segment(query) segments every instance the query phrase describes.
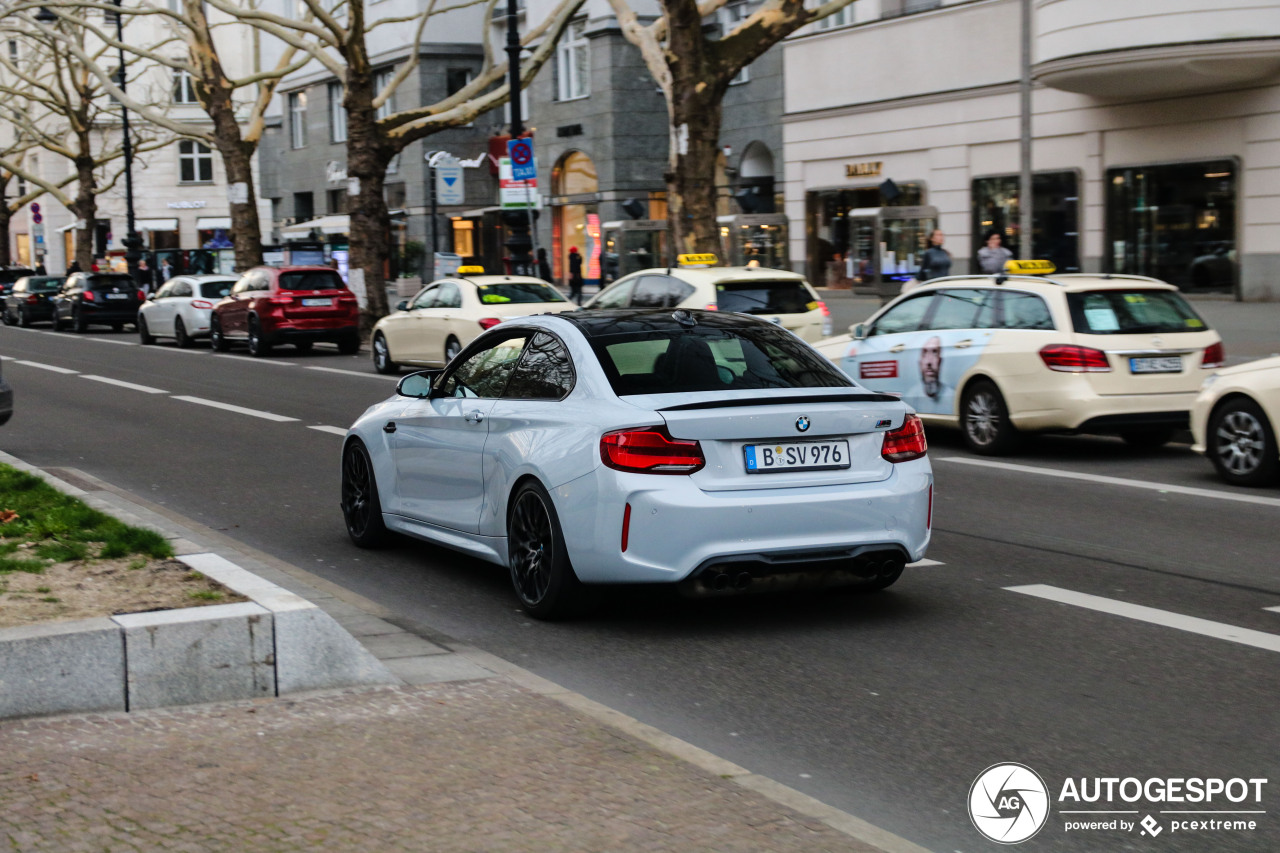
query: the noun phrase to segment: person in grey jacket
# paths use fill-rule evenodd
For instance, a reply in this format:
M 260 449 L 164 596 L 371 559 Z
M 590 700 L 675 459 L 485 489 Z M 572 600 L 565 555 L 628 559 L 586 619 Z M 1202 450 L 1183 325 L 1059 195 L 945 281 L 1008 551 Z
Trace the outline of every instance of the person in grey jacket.
M 1001 245 L 1001 234 L 997 231 L 991 231 L 987 236 L 985 246 L 978 250 L 977 257 L 981 273 L 994 275 L 1004 272 L 1005 263 L 1012 258 L 1012 252 Z
M 921 256 L 920 268 L 917 277 L 920 282 L 925 282 L 931 279 L 943 277 L 950 275 L 952 259 L 950 254 L 943 247 L 945 236 L 941 229 L 934 229 L 929 238 L 929 246 Z

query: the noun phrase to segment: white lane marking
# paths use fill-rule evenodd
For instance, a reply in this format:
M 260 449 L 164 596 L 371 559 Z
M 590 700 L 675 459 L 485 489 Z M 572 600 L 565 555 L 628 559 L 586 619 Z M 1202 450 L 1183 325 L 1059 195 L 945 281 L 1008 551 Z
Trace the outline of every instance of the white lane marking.
M 251 357 L 247 359 L 243 355 L 239 355 L 230 353 L 215 353 L 211 354 L 217 358 L 226 358 L 239 360 L 243 363 L 250 363 L 264 365 L 287 366 L 297 366 L 297 363 L 280 361 L 273 359 L 254 359 Z
M 1040 584 L 1006 587 L 1006 590 L 1114 615 L 1275 652 L 1280 652 L 1280 635 L 1258 631 L 1125 602 Z
M 1216 490 L 1089 474 L 963 457 L 934 457 L 934 461 L 943 461 L 1089 482 L 1150 490 L 1177 494 L 1280 507 L 1280 499 Z
M 0 355 L 0 361 L 12 361 L 16 360 L 16 357 L 10 356 L 4 356 Z
M 399 377 L 388 375 L 328 367 L 320 366 L 307 366 L 307 369 L 340 374 L 398 381 Z
M 1272 607 L 1268 607 L 1262 608 L 1266 611 L 1275 612 L 1280 613 L 1280 606 L 1274 606 Z
M 230 404 L 196 397 L 174 395 L 172 399 L 193 403 L 277 422 L 294 422 L 300 419 L 259 410 L 251 409 Z
M 24 360 L 16 360 L 15 363 L 38 368 L 62 374 L 78 374 L 78 371 L 62 367 Z
M 108 338 L 99 338 L 87 337 L 82 340 L 118 345 L 137 346 L 137 342 L 112 339 Z
M 102 376 L 94 375 L 82 375 L 82 378 L 142 392 L 150 394 L 168 394 L 171 393 L 165 390 Z
M 348 431 L 346 428 L 323 425 L 314 425 L 308 427 L 309 429 L 345 437 Z
M 912 568 L 919 568 L 946 565 L 942 562 L 926 558 L 916 562 L 907 564 L 907 567 Z

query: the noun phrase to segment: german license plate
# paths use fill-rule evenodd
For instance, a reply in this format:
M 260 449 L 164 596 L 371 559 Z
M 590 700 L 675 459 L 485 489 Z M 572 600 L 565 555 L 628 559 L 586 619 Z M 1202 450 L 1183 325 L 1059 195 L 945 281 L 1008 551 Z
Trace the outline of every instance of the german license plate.
M 1164 356 L 1160 357 L 1136 357 L 1130 358 L 1131 372 L 1135 374 L 1150 373 L 1180 373 L 1182 369 L 1182 358 L 1178 356 Z
M 332 305 L 332 298 L 303 298 L 300 303 L 305 307 L 327 307 Z
M 850 468 L 850 456 L 847 440 L 832 440 L 827 441 L 780 444 L 748 444 L 744 448 L 747 473 L 768 473 L 778 471 L 796 471 Z
M 119 293 L 108 293 L 104 294 L 106 299 L 111 300 L 129 299 L 129 294 Z

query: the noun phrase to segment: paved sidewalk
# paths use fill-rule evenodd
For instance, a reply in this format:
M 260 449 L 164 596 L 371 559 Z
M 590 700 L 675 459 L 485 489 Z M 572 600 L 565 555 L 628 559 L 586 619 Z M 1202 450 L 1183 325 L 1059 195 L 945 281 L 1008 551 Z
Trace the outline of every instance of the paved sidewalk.
M 141 712 L 0 722 L 0 848 L 24 851 L 411 851 L 598 851 L 611 850 L 748 851 L 875 851 L 826 825 L 502 679 L 492 679 Z

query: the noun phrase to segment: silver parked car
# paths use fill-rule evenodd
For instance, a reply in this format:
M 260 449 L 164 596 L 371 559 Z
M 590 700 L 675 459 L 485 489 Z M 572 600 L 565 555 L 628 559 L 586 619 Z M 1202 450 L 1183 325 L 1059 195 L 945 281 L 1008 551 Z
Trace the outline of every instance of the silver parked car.
M 538 618 L 556 618 L 579 611 L 589 584 L 674 583 L 691 595 L 709 595 L 800 586 L 855 585 L 879 590 L 896 581 L 906 563 L 922 557 L 930 540 L 932 477 L 922 423 L 897 397 L 865 391 L 795 335 L 765 320 L 721 312 L 665 309 L 576 312 L 513 319 L 479 336 L 443 369 L 412 374 L 401 380 L 395 396 L 370 408 L 349 430 L 343 448 L 341 502 L 349 535 L 359 546 L 373 546 L 391 530 L 506 565 L 522 607 Z

